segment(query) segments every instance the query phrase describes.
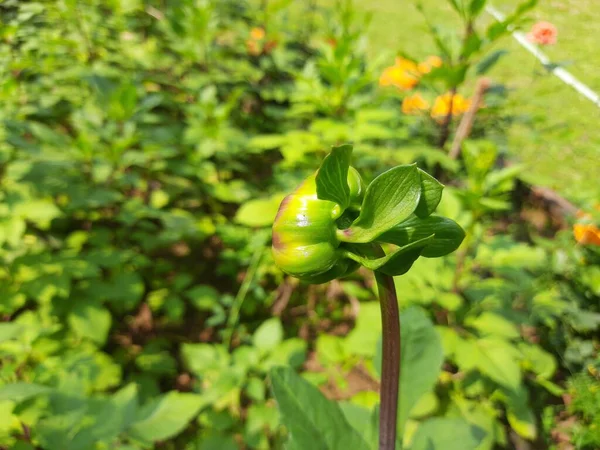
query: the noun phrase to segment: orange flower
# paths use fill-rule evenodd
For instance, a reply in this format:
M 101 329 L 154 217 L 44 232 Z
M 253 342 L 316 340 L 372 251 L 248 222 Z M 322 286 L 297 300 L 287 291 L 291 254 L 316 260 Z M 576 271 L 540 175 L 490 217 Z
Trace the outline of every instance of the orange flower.
M 589 224 L 575 224 L 573 227 L 573 231 L 576 241 L 581 244 L 589 244 L 593 245 L 600 246 L 600 230 L 595 225 Z
M 250 34 L 251 39 L 256 40 L 256 41 L 264 39 L 265 35 L 266 34 L 264 29 L 259 27 L 255 27 L 251 29 Z
M 429 104 L 419 93 L 413 94 L 415 95 L 408 96 L 403 99 L 402 106 L 402 112 L 405 114 L 415 114 L 420 112 L 429 108 Z
M 543 21 L 535 24 L 530 32 L 527 36 L 530 41 L 539 45 L 554 45 L 557 40 L 557 29 L 552 23 Z
M 424 74 L 428 73 L 433 69 L 431 68 L 436 68 L 441 67 L 443 63 L 442 59 L 438 56 L 433 55 L 435 56 L 431 56 L 427 57 L 425 61 L 418 64 L 418 71 Z
M 379 79 L 379 86 L 390 86 L 392 85 L 404 90 L 409 90 L 413 88 L 418 84 L 419 76 L 417 64 L 409 60 L 399 57 L 398 59 L 397 57 L 394 65 L 386 68 L 383 72 Z
M 435 98 L 434 104 L 431 110 L 431 116 L 435 118 L 442 118 L 448 115 L 451 107 L 451 115 L 460 115 L 467 111 L 471 104 L 471 100 L 465 98 L 459 94 L 455 94 L 453 98 L 449 92 Z

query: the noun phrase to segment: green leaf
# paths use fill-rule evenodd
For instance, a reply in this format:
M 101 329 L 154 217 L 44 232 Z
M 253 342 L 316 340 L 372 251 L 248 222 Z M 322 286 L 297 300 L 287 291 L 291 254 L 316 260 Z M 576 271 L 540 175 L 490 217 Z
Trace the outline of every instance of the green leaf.
M 523 164 L 517 164 L 507 167 L 505 167 L 499 170 L 494 170 L 485 177 L 484 184 L 484 189 L 491 191 L 496 191 L 503 187 L 507 182 L 511 183 L 506 187 L 506 190 L 510 190 L 515 178 L 525 170 L 526 166 Z
M 341 364 L 347 357 L 343 343 L 343 338 L 325 334 L 318 337 L 316 344 L 316 350 L 318 361 L 325 367 L 330 367 L 336 364 Z
M 129 434 L 135 439 L 147 444 L 173 437 L 182 431 L 198 412 L 203 403 L 202 397 L 198 395 L 189 393 L 182 393 L 173 391 L 154 399 L 149 403 L 142 407 L 135 421 L 129 428 Z
M 421 194 L 421 180 L 416 165 L 407 165 L 405 166 L 398 166 L 379 175 L 367 188 L 359 216 L 349 229 L 338 231 L 339 240 L 355 243 L 369 243 L 391 228 L 407 219 L 416 210 Z
M 106 286 L 106 291 L 101 293 L 101 298 L 109 301 L 115 306 L 123 310 L 131 310 L 140 302 L 144 293 L 144 283 L 140 273 L 122 271 L 115 274 Z
M 419 173 L 421 182 L 421 188 L 422 190 L 420 199 L 417 207 L 415 211 L 417 217 L 424 218 L 432 214 L 435 210 L 441 200 L 444 187 L 444 185 L 427 173 L 419 169 Z
M 477 64 L 476 68 L 476 72 L 478 75 L 482 75 L 486 73 L 499 61 L 501 57 L 508 53 L 508 51 L 500 49 L 493 52 L 488 55 Z
M 307 348 L 307 344 L 305 340 L 298 338 L 291 338 L 282 342 L 276 347 L 272 349 L 261 365 L 265 370 L 269 370 L 273 366 L 287 365 L 293 368 L 300 368 L 304 363 L 306 359 Z
M 197 447 L 190 447 L 190 449 L 205 450 L 238 450 L 239 446 L 232 435 L 228 435 L 212 434 L 212 433 L 206 436 L 201 437 L 198 442 Z
M 13 339 L 18 336 L 21 332 L 23 327 L 19 324 L 15 323 L 0 323 L 0 343 L 9 340 Z
M 281 135 L 257 135 L 252 138 L 248 141 L 248 145 L 251 151 L 262 151 L 271 149 L 275 149 L 285 144 L 285 136 Z
M 350 252 L 345 253 L 347 257 L 356 261 L 371 270 L 378 270 L 386 274 L 393 276 L 403 275 L 408 270 L 419 256 L 425 247 L 433 240 L 434 236 L 430 235 L 417 241 L 412 242 L 404 246 L 394 250 L 387 255 L 383 257 L 375 259 L 369 259 Z
M 458 417 L 479 428 L 485 433 L 485 437 L 477 448 L 477 450 L 490 450 L 494 448 L 498 433 L 497 410 L 497 405 L 495 400 L 476 398 L 472 400 L 465 398 L 461 395 L 453 395 L 449 407 L 449 413 L 448 417 L 455 417 L 454 412 L 458 413 Z
M 480 428 L 470 424 L 462 419 L 448 418 L 434 418 L 426 421 L 419 426 L 414 436 L 410 450 L 476 450 L 485 437 L 485 432 Z
M 135 365 L 145 373 L 160 375 L 175 375 L 177 370 L 177 362 L 167 350 L 161 350 L 159 346 L 149 343 L 140 354 L 135 357 Z
M 544 388 L 553 395 L 557 397 L 561 396 L 566 392 L 564 388 L 550 381 L 539 376 L 534 379 L 538 384 Z
M 344 341 L 346 352 L 350 354 L 364 356 L 371 359 L 375 353 L 378 340 L 381 333 L 381 313 L 379 301 L 373 301 L 360 303 L 360 312 L 357 316 L 355 326 L 346 337 Z
M 461 226 L 452 220 L 447 218 L 436 216 L 430 216 L 424 219 L 414 217 L 394 227 L 379 237 L 378 241 L 397 245 L 402 247 L 411 243 L 420 241 L 429 236 L 433 235 L 433 239 L 428 242 L 426 247 L 421 251 L 421 256 L 431 258 L 444 256 L 456 250 L 460 245 L 465 237 L 465 233 Z
M 444 80 L 448 89 L 450 89 L 454 86 L 461 85 L 465 80 L 467 72 L 471 65 L 464 62 L 465 63 L 460 63 L 453 67 L 442 67 L 436 70 L 440 72 L 444 75 Z
M 134 421 L 138 406 L 138 387 L 135 383 L 130 383 L 118 391 L 110 398 L 110 402 L 113 406 L 113 411 L 117 411 L 121 416 L 122 423 L 124 428 L 129 426 L 130 423 Z
M 110 312 L 105 308 L 97 304 L 88 304 L 80 302 L 76 304 L 68 318 L 69 324 L 72 330 L 80 337 L 88 338 L 101 346 L 105 343 L 109 332 L 112 320 Z
M 26 220 L 34 223 L 44 229 L 48 227 L 50 222 L 61 215 L 61 211 L 52 201 L 39 199 L 40 200 L 32 200 L 17 204 L 14 209 L 13 214 Z
M 272 225 L 280 204 L 284 196 L 282 195 L 275 195 L 268 198 L 251 200 L 244 203 L 237 211 L 234 219 L 236 222 L 249 227 L 263 227 Z
M 270 375 L 274 395 L 281 413 L 281 420 L 290 433 L 291 440 L 289 448 L 319 450 L 369 450 L 369 447 L 357 431 L 352 428 L 344 416 L 339 406 L 334 402 L 326 399 L 318 389 L 297 375 L 292 369 L 285 367 L 276 367 L 271 370 Z
M 57 434 L 62 434 L 67 441 L 71 441 L 71 435 L 74 429 L 80 427 L 79 431 L 72 440 L 77 443 L 73 448 L 93 448 L 95 442 L 110 442 L 117 438 L 120 433 L 124 431 L 135 418 L 138 405 L 137 398 L 137 386 L 133 382 L 109 397 L 88 399 L 85 403 L 84 410 L 85 416 L 77 420 L 77 425 L 70 424 L 64 420 L 46 422 L 45 427 L 46 440 L 51 442 Z M 60 448 L 72 448 L 70 444 Z M 52 401 L 57 401 L 55 396 Z
M 502 21 L 500 22 L 493 22 L 486 30 L 486 35 L 489 42 L 492 42 L 503 36 L 504 34 L 508 33 L 508 28 L 510 25 L 510 23 L 506 21 Z
M 521 381 L 521 372 L 519 363 L 521 356 L 520 352 L 508 342 L 502 339 L 489 337 L 476 340 L 467 340 L 461 339 L 457 341 L 455 349 L 455 361 L 461 370 L 469 370 L 476 369 L 494 381 L 501 385 L 513 390 L 519 388 Z
M 530 10 L 534 8 L 537 4 L 539 0 L 525 0 L 519 4 L 517 8 L 513 14 L 510 19 L 514 21 Z
M 167 205 L 169 202 L 169 195 L 163 190 L 156 190 L 152 192 L 150 198 L 150 204 L 153 208 L 160 209 Z
M 477 17 L 481 12 L 485 6 L 487 0 L 471 0 L 469 7 L 469 11 L 472 18 Z
M 500 315 L 490 312 L 484 312 L 476 317 L 470 317 L 465 320 L 465 325 L 476 329 L 484 335 L 489 335 L 509 338 L 518 338 L 520 335 L 519 331 L 515 324 Z
M 438 409 L 440 407 L 438 398 L 434 392 L 430 391 L 423 395 L 417 402 L 412 409 L 410 413 L 410 418 L 413 419 L 424 418 L 428 416 L 433 415 Z
M 443 349 L 440 337 L 429 319 L 421 309 L 411 308 L 401 313 L 401 372 L 398 415 L 398 424 L 399 436 L 403 433 L 404 427 L 412 409 L 423 395 L 429 392 L 434 387 L 439 375 L 443 361 Z
M 377 408 L 368 409 L 363 406 L 348 402 L 340 402 L 339 405 L 346 419 L 352 427 L 360 433 L 363 438 L 368 444 L 372 450 L 376 450 L 378 443 L 378 438 L 379 412 Z
M 249 199 L 252 195 L 248 187 L 248 183 L 240 179 L 235 179 L 228 182 L 221 182 L 213 186 L 213 196 L 220 201 L 227 203 L 235 203 L 239 204 Z
M 550 353 L 546 351 L 538 345 L 534 345 L 521 342 L 518 347 L 524 357 L 523 362 L 524 369 L 532 371 L 540 377 L 546 379 L 551 379 L 556 371 L 557 367 L 557 363 L 555 357 Z
M 16 441 L 14 445 L 10 447 L 10 450 L 36 450 L 36 448 L 31 444 L 24 441 Z M 120 446 L 118 450 L 124 450 Z
M 462 296 L 455 293 L 449 292 L 438 292 L 436 296 L 433 301 L 439 305 L 443 308 L 449 311 L 457 311 L 464 305 L 464 300 Z
M 433 239 L 433 235 L 420 240 L 403 247 L 404 251 L 401 253 L 393 254 L 389 261 L 379 269 L 380 272 L 390 276 L 398 276 L 403 275 L 408 272 L 414 263 L 419 257 Z
M 528 405 L 529 397 L 527 389 L 521 387 L 515 392 L 510 392 L 506 399 L 507 407 L 507 418 L 511 427 L 517 434 L 526 439 L 533 440 L 537 437 L 536 419 L 534 414 Z
M 344 211 L 350 203 L 350 189 L 348 183 L 348 173 L 352 151 L 352 145 L 346 144 L 338 147 L 333 147 L 331 152 L 324 159 L 316 175 L 316 184 L 317 196 L 319 199 L 332 201 L 340 206 Z
M 52 389 L 46 386 L 21 382 L 9 384 L 0 387 L 0 402 L 8 400 L 16 402 L 20 402 L 32 397 L 50 392 Z
M 462 59 L 466 59 L 480 50 L 482 46 L 483 42 L 479 36 L 476 32 L 472 32 L 465 40 L 462 47 L 461 54 Z
M 53 412 L 53 414 L 46 416 L 36 423 L 36 434 L 42 448 L 57 449 L 75 448 L 77 450 L 82 450 L 92 447 L 94 442 L 89 433 L 81 433 L 83 426 L 83 421 L 91 418 L 86 415 L 86 405 L 81 402 L 74 403 L 73 408 L 67 411 Z M 74 438 L 78 439 L 77 446 L 73 445 Z M 69 399 L 65 401 L 70 403 Z
M 455 11 L 462 17 L 464 17 L 464 12 L 461 6 L 460 4 L 459 6 L 458 0 L 448 0 L 448 2 Z
M 252 339 L 253 345 L 263 352 L 269 352 L 279 345 L 283 339 L 283 328 L 280 319 L 276 317 L 267 320 L 261 324 L 255 332 Z
M 220 305 L 219 301 L 220 295 L 218 291 L 214 287 L 207 285 L 197 285 L 188 290 L 184 295 L 189 299 L 193 306 L 199 310 L 209 310 L 207 311 L 218 309 Z
M 231 356 L 223 346 L 219 345 L 214 345 L 203 343 L 194 344 L 188 343 L 184 343 L 181 347 L 181 354 L 186 366 L 195 374 L 199 376 L 205 376 L 210 373 L 225 371 L 227 367 L 229 367 Z

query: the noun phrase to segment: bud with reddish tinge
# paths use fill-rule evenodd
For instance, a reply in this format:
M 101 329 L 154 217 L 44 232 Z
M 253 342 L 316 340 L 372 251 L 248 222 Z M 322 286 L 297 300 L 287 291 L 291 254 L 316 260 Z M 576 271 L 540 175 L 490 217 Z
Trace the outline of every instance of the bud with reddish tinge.
M 332 148 L 331 153 L 326 156 L 317 172 L 303 181 L 293 193 L 283 199 L 273 225 L 272 249 L 275 262 L 286 273 L 309 283 L 318 284 L 349 275 L 361 265 L 368 269 L 391 276 L 405 274 L 419 257 L 439 257 L 455 251 L 464 238 L 464 230 L 452 220 L 432 214 L 441 200 L 443 185 L 414 164 L 398 166 L 383 172 L 366 187 L 359 174 L 350 164 L 352 145 L 346 144 Z
M 339 204 L 326 200 L 322 200 L 317 197 L 315 175 L 309 177 L 291 194 L 283 199 L 273 225 L 273 253 L 276 264 L 285 272 L 302 280 L 313 283 L 323 283 L 349 274 L 358 268 L 359 264 L 345 257 L 336 234 L 339 220 L 344 212 Z M 353 167 L 348 172 L 348 183 L 351 201 L 348 209 L 360 206 L 365 190 L 361 177 Z

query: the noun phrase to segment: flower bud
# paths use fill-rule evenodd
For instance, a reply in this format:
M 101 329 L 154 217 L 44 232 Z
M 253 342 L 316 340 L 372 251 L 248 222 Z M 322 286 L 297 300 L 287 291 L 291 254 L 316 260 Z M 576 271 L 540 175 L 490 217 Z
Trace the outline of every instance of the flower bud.
M 336 222 L 344 212 L 339 204 L 326 200 L 322 200 L 317 197 L 315 175 L 311 175 L 292 193 L 283 199 L 273 225 L 273 254 L 276 264 L 285 272 L 304 281 L 317 284 L 347 275 L 358 268 L 358 264 L 346 258 L 336 235 L 337 226 Z M 350 206 L 360 206 L 365 189 L 361 177 L 354 168 L 350 168 L 347 179 L 350 190 Z

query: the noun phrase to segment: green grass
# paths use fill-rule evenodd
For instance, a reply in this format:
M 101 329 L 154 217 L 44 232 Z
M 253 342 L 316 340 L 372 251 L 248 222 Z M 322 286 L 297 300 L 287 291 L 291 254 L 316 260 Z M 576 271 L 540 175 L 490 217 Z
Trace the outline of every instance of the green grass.
M 528 126 L 515 126 L 510 135 L 510 152 L 528 165 L 527 178 L 531 182 L 548 186 L 575 200 L 600 199 L 600 121 L 600 109 L 554 76 L 546 73 L 535 59 L 511 37 L 507 37 L 499 44 L 510 52 L 494 69 L 490 74 L 495 81 L 503 83 L 511 89 L 510 110 L 516 114 L 524 114 L 534 119 Z M 541 0 L 539 6 L 529 15 L 535 20 L 546 20 L 555 24 L 560 31 L 557 46 L 544 49 L 554 61 L 562 64 L 577 77 L 596 91 L 600 91 L 600 78 L 597 74 L 600 61 L 597 43 L 600 30 L 600 4 L 593 0 Z M 357 9 L 373 13 L 373 20 L 369 30 L 369 52 L 373 58 L 403 50 L 418 57 L 430 54 L 436 50 L 426 31 L 424 20 L 416 10 L 412 0 L 355 0 Z M 430 17 L 436 22 L 450 29 L 458 21 L 446 0 L 422 0 Z M 507 13 L 516 0 L 492 2 L 497 7 Z

